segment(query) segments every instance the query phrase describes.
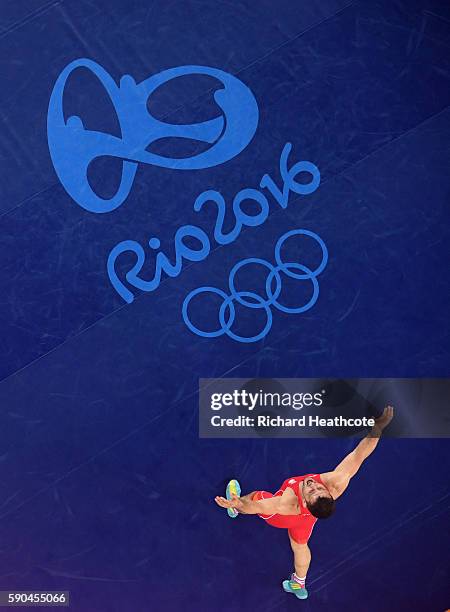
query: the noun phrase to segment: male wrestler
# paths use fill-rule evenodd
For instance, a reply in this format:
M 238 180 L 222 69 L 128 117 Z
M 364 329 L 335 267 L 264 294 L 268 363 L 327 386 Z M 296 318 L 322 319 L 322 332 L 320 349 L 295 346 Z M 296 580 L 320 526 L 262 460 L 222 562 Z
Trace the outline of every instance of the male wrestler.
M 217 496 L 215 500 L 218 505 L 226 509 L 230 517 L 234 518 L 239 514 L 257 514 L 269 524 L 275 527 L 287 528 L 291 546 L 294 554 L 294 571 L 289 580 L 285 580 L 282 584 L 284 591 L 295 594 L 299 599 L 305 599 L 309 596 L 305 585 L 306 577 L 311 559 L 311 554 L 307 543 L 317 519 L 330 517 L 335 508 L 335 501 L 346 489 L 350 480 L 357 472 L 365 460 L 375 449 L 383 430 L 393 418 L 393 407 L 387 406 L 368 435 L 360 442 L 354 450 L 345 457 L 333 471 L 320 474 L 311 474 L 287 479 L 274 495 L 265 491 L 255 491 L 240 498 L 240 486 L 236 479 L 229 482 L 225 498 Z

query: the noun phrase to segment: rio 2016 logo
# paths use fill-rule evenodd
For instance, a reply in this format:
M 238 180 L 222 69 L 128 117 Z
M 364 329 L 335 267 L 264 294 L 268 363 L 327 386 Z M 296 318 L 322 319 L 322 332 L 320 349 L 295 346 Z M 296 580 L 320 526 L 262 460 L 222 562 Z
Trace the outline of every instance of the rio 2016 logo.
M 216 68 L 194 65 L 171 68 L 150 77 L 138 85 L 130 75 L 124 75 L 118 85 L 100 65 L 90 59 L 79 59 L 66 66 L 57 79 L 50 97 L 47 122 L 48 145 L 54 168 L 64 189 L 79 206 L 92 213 L 108 213 L 118 208 L 130 193 L 139 162 L 164 168 L 191 171 L 216 166 L 230 160 L 244 150 L 255 134 L 259 117 L 258 105 L 250 89 L 234 76 Z M 112 248 L 107 261 L 107 272 L 113 287 L 127 303 L 134 301 L 134 294 L 125 283 L 145 292 L 152 292 L 159 287 L 164 272 L 169 278 L 181 274 L 184 260 L 201 261 L 209 255 L 212 241 L 223 246 L 236 240 L 244 227 L 255 227 L 265 222 L 271 210 L 266 193 L 271 196 L 276 206 L 284 209 L 288 206 L 290 194 L 309 195 L 320 185 L 320 171 L 310 161 L 299 161 L 291 165 L 287 162 L 293 145 L 287 142 L 282 150 L 279 161 L 279 178 L 275 180 L 267 173 L 262 176 L 258 189 L 242 188 L 234 197 L 231 208 L 235 226 L 225 234 L 223 227 L 228 207 L 220 191 L 208 190 L 200 194 L 194 202 L 194 210 L 199 213 L 206 204 L 218 211 L 211 237 L 206 229 L 196 225 L 183 225 L 176 231 L 174 240 L 175 260 L 173 264 L 160 249 L 159 237 L 149 237 L 147 244 L 153 255 L 156 250 L 153 279 L 147 281 L 139 276 L 147 257 L 143 246 L 135 240 L 124 240 Z M 245 264 L 245 260 L 236 264 L 230 273 L 229 284 L 231 296 L 216 288 L 199 288 L 187 296 L 182 309 L 183 320 L 192 332 L 204 337 L 216 337 L 224 333 L 237 342 L 254 342 L 267 335 L 272 323 L 270 304 L 283 311 L 277 300 L 280 290 L 280 271 L 298 279 L 307 279 L 312 282 L 313 295 L 306 305 L 295 308 L 291 312 L 304 312 L 315 304 L 319 291 L 316 277 L 326 266 L 328 255 L 324 242 L 318 235 L 306 230 L 292 230 L 297 235 L 310 235 L 321 245 L 323 261 L 315 271 L 298 262 L 277 262 L 276 268 L 264 260 L 255 260 L 270 268 L 265 299 L 252 292 L 256 306 L 245 301 L 246 292 L 236 292 L 231 289 L 236 268 Z M 201 123 L 185 125 L 171 124 L 158 120 L 149 113 L 147 106 L 148 99 L 158 87 L 178 77 L 199 74 L 214 77 L 223 87 L 214 92 L 214 99 L 221 111 L 221 116 Z M 65 85 L 72 72 L 79 68 L 87 68 L 100 80 L 113 104 L 119 121 L 121 137 L 86 129 L 80 116 L 64 117 L 63 100 Z M 225 300 L 219 314 L 221 331 L 212 333 L 202 331 L 191 323 L 187 313 L 187 305 L 192 297 L 206 290 L 218 292 Z M 88 167 L 96 159 L 103 156 L 113 156 L 122 159 L 122 174 L 117 192 L 109 199 L 101 198 L 91 187 L 88 180 Z M 234 320 L 233 299 L 250 307 L 263 307 L 267 314 L 267 323 L 262 332 L 248 337 L 235 334 L 229 330 Z M 204 152 L 185 158 L 170 158 L 146 151 L 153 141 L 171 137 L 183 138 L 211 144 Z M 116 262 L 125 251 L 133 253 L 137 261 L 121 280 L 116 269 Z M 249 199 L 258 205 L 258 213 L 251 215 L 242 210 L 242 202 Z M 309 182 L 295 180 L 300 173 L 312 176 Z M 200 248 L 192 248 L 192 240 L 186 245 L 186 238 L 193 238 Z M 225 321 L 225 309 L 230 311 Z M 272 290 L 273 280 L 277 286 Z
M 108 213 L 122 204 L 130 192 L 139 162 L 171 169 L 194 170 L 216 166 L 233 158 L 246 147 L 254 135 L 258 124 L 258 107 L 252 92 L 237 78 L 220 70 L 204 66 L 182 66 L 163 71 L 137 84 L 131 75 L 123 75 L 118 86 L 107 72 L 95 62 L 87 59 L 79 59 L 69 64 L 58 77 L 50 97 L 47 126 L 49 150 L 55 170 L 64 188 L 77 204 L 89 211 L 97 213 Z M 173 79 L 186 75 L 208 75 L 222 82 L 223 88 L 215 92 L 214 98 L 224 115 L 205 122 L 188 125 L 174 125 L 157 120 L 148 112 L 147 101 L 157 88 Z M 86 130 L 80 117 L 74 116 L 64 119 L 63 96 L 66 83 L 72 72 L 79 68 L 89 69 L 101 82 L 115 107 L 121 130 L 121 138 L 101 132 Z M 102 199 L 90 187 L 87 175 L 88 165 L 97 158 L 106 155 L 123 159 L 121 182 L 116 194 L 110 199 Z M 152 153 L 145 149 L 156 140 L 169 137 L 184 138 L 213 144 L 206 151 L 187 158 L 170 158 Z

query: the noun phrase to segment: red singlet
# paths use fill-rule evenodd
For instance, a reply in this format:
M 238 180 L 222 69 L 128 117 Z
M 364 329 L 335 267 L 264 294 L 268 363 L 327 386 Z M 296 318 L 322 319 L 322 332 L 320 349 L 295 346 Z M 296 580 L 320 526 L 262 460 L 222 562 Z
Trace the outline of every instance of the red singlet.
M 269 515 L 265 515 L 259 514 L 258 516 L 274 527 L 288 529 L 291 537 L 298 543 L 303 544 L 308 541 L 317 520 L 303 504 L 299 488 L 302 481 L 307 477 L 311 477 L 317 482 L 325 486 L 321 479 L 319 474 L 308 474 L 303 476 L 293 477 L 285 480 L 280 488 L 275 494 L 264 491 L 257 491 L 252 498 L 256 501 L 271 498 L 277 496 L 281 496 L 287 487 L 291 487 L 298 499 L 300 511 L 299 515 L 281 515 L 277 514 Z

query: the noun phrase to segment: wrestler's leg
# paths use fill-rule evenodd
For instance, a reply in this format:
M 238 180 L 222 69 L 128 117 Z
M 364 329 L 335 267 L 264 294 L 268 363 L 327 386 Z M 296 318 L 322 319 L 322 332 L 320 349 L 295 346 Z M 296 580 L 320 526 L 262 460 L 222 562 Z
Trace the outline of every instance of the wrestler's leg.
M 294 563 L 295 571 L 288 580 L 283 581 L 282 587 L 286 592 L 294 594 L 298 599 L 306 599 L 308 596 L 308 592 L 305 586 L 306 577 L 309 567 L 311 559 L 311 555 L 310 550 L 306 542 L 302 543 L 296 541 L 288 531 L 291 545 L 294 555 Z
M 294 554 L 294 561 L 295 573 L 299 579 L 305 579 L 310 565 L 311 559 L 311 553 L 309 547 L 307 543 L 302 544 L 295 541 L 289 533 L 290 544 Z

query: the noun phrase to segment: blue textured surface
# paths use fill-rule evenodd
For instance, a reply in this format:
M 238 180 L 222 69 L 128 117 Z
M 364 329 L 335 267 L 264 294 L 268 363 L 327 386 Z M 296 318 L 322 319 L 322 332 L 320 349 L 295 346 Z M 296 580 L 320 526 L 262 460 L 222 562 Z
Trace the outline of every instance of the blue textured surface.
M 232 476 L 239 479 L 243 489 L 275 489 L 289 475 L 330 469 L 352 446 L 346 441 L 199 441 L 197 431 L 198 377 L 447 376 L 450 362 L 448 265 L 450 181 L 450 4 L 438 0 L 274 2 L 142 1 L 23 1 L 2 3 L 0 21 L 0 227 L 1 231 L 0 444 L 0 588 L 70 589 L 73 609 L 89 612 L 167 610 L 289 610 L 300 605 L 308 611 L 356 609 L 360 612 L 444 610 L 450 606 L 448 559 L 448 441 L 384 440 L 341 502 L 335 518 L 316 527 L 311 543 L 313 563 L 308 581 L 310 599 L 300 604 L 282 592 L 281 582 L 293 568 L 286 534 L 248 516 L 231 522 L 212 502 Z M 76 206 L 59 184 L 51 163 L 46 140 L 46 112 L 53 83 L 66 64 L 83 55 L 100 63 L 117 80 L 127 72 L 138 81 L 167 68 L 189 63 L 215 66 L 238 76 L 253 91 L 260 109 L 260 124 L 251 145 L 236 158 L 219 167 L 187 173 L 142 165 L 126 203 L 108 215 L 93 215 Z M 119 240 L 158 237 L 168 254 L 179 225 L 199 222 L 192 203 L 203 189 L 220 189 L 228 203 L 242 187 L 256 187 L 265 171 L 276 174 L 281 151 L 286 141 L 293 142 L 293 159 L 308 159 L 320 168 L 323 182 L 315 194 L 293 201 L 285 211 L 274 209 L 263 226 L 246 229 L 234 245 L 218 248 L 203 262 L 185 269 L 178 279 L 166 279 L 155 293 L 139 295 L 133 304 L 125 305 L 110 285 L 106 271 L 107 254 Z M 304 316 L 276 315 L 270 335 L 260 343 L 244 347 L 224 337 L 211 341 L 193 336 L 182 323 L 181 304 L 188 291 L 205 283 L 225 288 L 228 270 L 242 257 L 269 257 L 279 235 L 297 226 L 320 233 L 331 253 L 316 306 Z M 206 81 L 190 80 L 156 94 L 152 112 L 173 122 L 203 121 L 214 113 Z M 65 101 L 69 113 L 81 112 L 87 128 L 117 132 L 117 120 L 100 87 L 85 74 L 74 76 Z M 93 166 L 91 179 L 105 195 L 115 190 L 119 165 L 115 159 Z M 203 223 L 211 228 L 215 217 L 204 212 Z

